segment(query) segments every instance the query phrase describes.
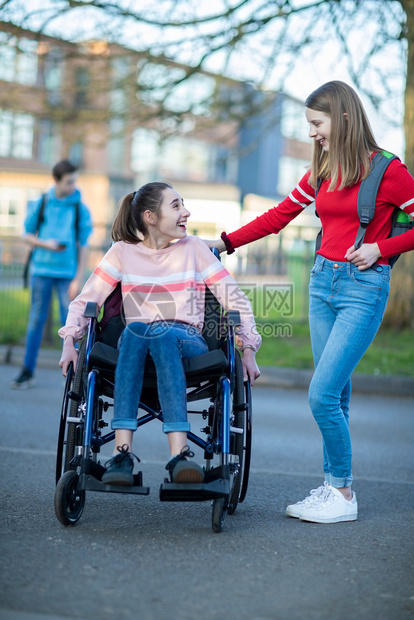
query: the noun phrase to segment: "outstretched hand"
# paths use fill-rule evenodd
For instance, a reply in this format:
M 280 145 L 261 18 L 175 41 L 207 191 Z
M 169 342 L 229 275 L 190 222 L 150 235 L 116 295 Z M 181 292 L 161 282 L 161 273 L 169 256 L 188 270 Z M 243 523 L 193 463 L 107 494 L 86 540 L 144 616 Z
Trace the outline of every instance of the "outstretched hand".
M 354 245 L 350 247 L 347 251 L 345 255 L 345 259 L 357 266 L 359 271 L 365 270 L 372 266 L 381 256 L 381 252 L 380 251 L 377 242 L 372 244 L 364 244 L 356 251 Z

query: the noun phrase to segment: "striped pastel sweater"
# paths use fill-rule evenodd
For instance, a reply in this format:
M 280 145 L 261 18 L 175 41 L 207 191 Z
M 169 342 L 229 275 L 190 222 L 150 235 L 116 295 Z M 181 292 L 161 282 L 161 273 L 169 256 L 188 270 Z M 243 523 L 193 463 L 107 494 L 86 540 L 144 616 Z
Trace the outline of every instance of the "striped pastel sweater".
M 60 337 L 73 336 L 75 341 L 79 340 L 87 330 L 88 320 L 83 317 L 84 307 L 88 301 L 97 302 L 99 308 L 118 283 L 121 282 L 124 311 L 127 324 L 136 321 L 149 323 L 160 320 L 175 320 L 187 323 L 201 330 L 204 319 L 205 285 L 208 287 L 226 310 L 239 310 L 241 315 L 241 328 L 239 334 L 242 346 L 251 345 L 257 350 L 261 343 L 261 338 L 257 331 L 251 305 L 246 295 L 242 292 L 233 278 L 203 242 L 195 236 L 187 236 L 164 249 L 156 250 L 149 248 L 142 243 L 133 244 L 122 242 L 114 243 L 99 264 L 86 283 L 80 295 L 70 304 L 66 325 L 59 330 Z

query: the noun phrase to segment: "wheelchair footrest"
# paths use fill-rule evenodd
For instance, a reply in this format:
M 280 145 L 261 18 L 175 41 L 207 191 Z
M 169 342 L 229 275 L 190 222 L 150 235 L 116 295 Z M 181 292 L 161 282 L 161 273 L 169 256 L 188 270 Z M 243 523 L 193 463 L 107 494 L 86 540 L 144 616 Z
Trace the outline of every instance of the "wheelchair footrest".
M 204 483 L 175 483 L 171 482 L 166 479 L 160 487 L 160 501 L 200 501 L 213 500 L 219 498 L 230 496 L 230 488 L 229 471 L 228 467 L 222 466 L 206 471 Z
M 88 474 L 83 474 L 80 476 L 79 487 L 81 490 L 85 490 L 103 492 L 148 495 L 150 491 L 149 487 L 142 486 L 142 472 L 140 472 L 134 476 L 134 485 L 128 486 L 105 484 L 93 476 Z

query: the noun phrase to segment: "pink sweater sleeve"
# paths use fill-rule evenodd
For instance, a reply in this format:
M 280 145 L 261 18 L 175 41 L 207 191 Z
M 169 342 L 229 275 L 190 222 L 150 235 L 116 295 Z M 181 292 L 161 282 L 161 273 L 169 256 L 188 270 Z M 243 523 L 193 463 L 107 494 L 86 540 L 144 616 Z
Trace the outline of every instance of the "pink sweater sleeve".
M 242 343 L 242 349 L 248 345 L 253 347 L 257 351 L 261 344 L 261 337 L 258 333 L 250 301 L 234 279 L 210 250 L 203 241 L 197 238 L 198 268 L 205 283 L 223 307 L 227 310 L 239 310 L 241 318 L 241 326 L 237 333 Z
M 87 330 L 89 320 L 83 316 L 85 308 L 87 302 L 96 302 L 100 308 L 121 279 L 121 265 L 119 255 L 119 244 L 114 244 L 105 255 L 85 284 L 81 292 L 71 303 L 69 307 L 66 323 L 58 332 L 61 337 L 73 336 L 75 342 L 81 339 Z

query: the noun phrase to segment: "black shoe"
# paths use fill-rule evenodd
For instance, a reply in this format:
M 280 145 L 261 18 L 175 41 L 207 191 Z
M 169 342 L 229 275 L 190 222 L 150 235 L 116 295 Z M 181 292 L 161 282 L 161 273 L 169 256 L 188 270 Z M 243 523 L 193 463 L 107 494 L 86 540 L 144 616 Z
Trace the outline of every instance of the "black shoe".
M 171 482 L 178 483 L 201 483 L 204 479 L 204 470 L 196 463 L 189 461 L 186 459 L 194 457 L 194 453 L 186 445 L 181 451 L 181 453 L 170 460 L 165 467 L 169 472 Z
M 128 451 L 128 447 L 125 443 L 122 447 L 118 446 L 117 449 L 119 453 L 110 459 L 104 466 L 107 467 L 107 471 L 102 475 L 102 483 L 126 486 L 132 486 L 134 482 L 133 471 L 134 466 L 133 457 L 140 463 L 140 459 Z
M 35 385 L 35 383 L 32 372 L 26 368 L 23 368 L 17 378 L 11 382 L 11 387 L 14 389 L 26 389 Z

